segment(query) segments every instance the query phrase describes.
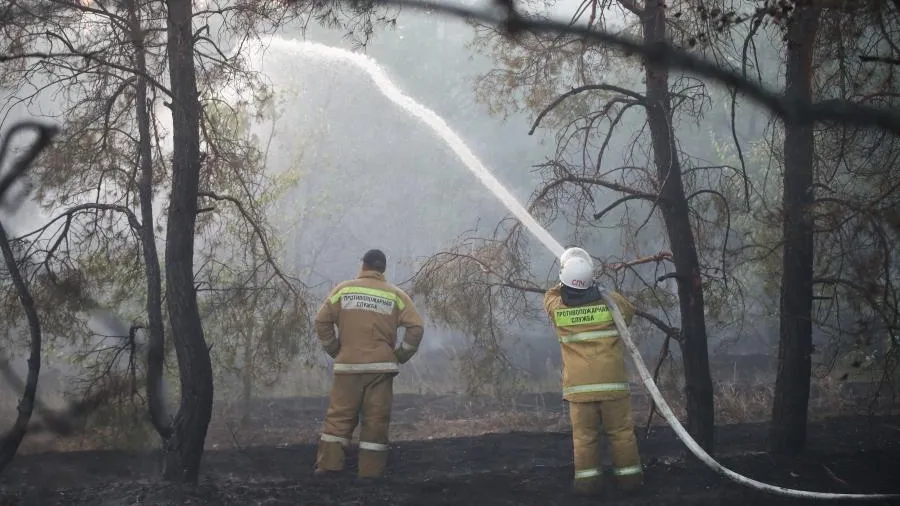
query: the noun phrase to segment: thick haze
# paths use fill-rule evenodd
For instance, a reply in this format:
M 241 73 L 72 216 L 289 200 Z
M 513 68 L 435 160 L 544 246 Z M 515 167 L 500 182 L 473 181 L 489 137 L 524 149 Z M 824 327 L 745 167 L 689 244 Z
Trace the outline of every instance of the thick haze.
M 286 270 L 316 286 L 316 297 L 323 297 L 333 283 L 355 276 L 364 250 L 381 247 L 388 255 L 388 280 L 398 284 L 409 278 L 423 259 L 451 245 L 457 236 L 476 226 L 487 236 L 507 211 L 496 197 L 482 187 L 456 156 L 431 130 L 381 95 L 365 72 L 346 63 L 308 58 L 277 46 L 270 47 L 258 63 L 284 103 L 270 149 L 269 171 L 296 170 L 302 175 L 299 185 L 290 192 L 275 221 L 281 223 L 288 256 Z M 486 106 L 475 102 L 475 78 L 492 68 L 491 60 L 468 49 L 474 30 L 460 20 L 411 11 L 401 14 L 395 30 L 378 31 L 366 51 L 405 93 L 442 116 L 501 182 L 524 204 L 540 180 L 532 167 L 556 152 L 555 139 L 540 128 L 530 137 L 531 115 L 511 114 L 506 118 L 490 116 Z M 533 363 L 558 362 L 558 348 L 548 324 L 538 324 L 523 333 L 520 344 L 534 347 Z M 775 321 L 769 317 L 739 331 L 746 334 L 735 351 L 768 352 L 775 336 Z M 716 157 L 709 150 L 709 122 L 703 125 L 678 125 L 681 144 L 699 143 L 694 156 Z M 620 232 L 598 229 L 585 245 L 600 256 L 621 254 Z M 428 327 L 423 347 L 426 352 L 464 345 L 464 340 L 450 332 Z M 308 40 L 351 50 L 352 44 L 336 32 L 312 26 L 306 34 Z M 642 234 L 647 254 L 668 248 L 658 220 L 651 220 Z M 641 124 L 624 121 L 610 151 L 615 164 Z M 18 214 L 11 230 L 18 233 L 41 222 L 40 215 L 28 206 Z M 555 259 L 533 240 L 534 272 L 543 274 Z M 573 230 L 563 220 L 548 229 L 562 244 L 568 244 Z M 711 321 L 711 352 L 723 341 L 734 337 L 735 329 L 717 331 Z M 277 38 L 303 40 L 299 31 L 282 29 Z M 572 1 L 556 5 L 559 12 L 571 12 Z M 644 346 L 645 352 L 659 348 L 654 340 Z M 256 133 L 268 136 L 268 126 L 261 125 Z M 667 281 L 666 289 L 673 291 L 675 282 Z M 618 217 L 612 214 L 609 223 L 617 223 Z M 723 122 L 721 135 L 729 135 Z M 600 198 L 616 198 L 609 192 Z M 606 203 L 595 203 L 599 211 Z

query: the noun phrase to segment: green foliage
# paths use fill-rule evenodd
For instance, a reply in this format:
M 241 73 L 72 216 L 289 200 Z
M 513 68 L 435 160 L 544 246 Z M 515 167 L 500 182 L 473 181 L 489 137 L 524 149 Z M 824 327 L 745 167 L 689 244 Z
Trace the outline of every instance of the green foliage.
M 217 151 L 210 159 L 212 173 L 220 167 L 230 176 L 216 178 L 215 194 L 234 198 L 236 202 L 212 198 L 217 212 L 207 217 L 201 238 L 205 244 L 201 254 L 204 266 L 199 272 L 201 311 L 213 346 L 212 353 L 221 380 L 236 379 L 243 383 L 244 395 L 251 395 L 255 386 L 272 386 L 301 353 L 301 343 L 311 340 L 310 318 L 305 285 L 282 271 L 279 266 L 284 260 L 284 240 L 272 221 L 278 218 L 278 208 L 288 194 L 302 181 L 302 143 L 295 144 L 295 149 L 286 155 L 299 163 L 278 173 L 267 165 L 273 133 L 278 129 L 287 94 L 276 94 L 263 87 L 249 86 L 251 99 L 237 95 L 232 103 L 214 102 L 207 112 L 207 129 L 211 136 L 227 138 L 229 143 L 216 143 Z
M 782 185 L 779 143 L 774 139 L 781 139 L 781 128 L 773 126 L 774 131 L 770 139 L 761 139 L 742 143 L 744 162 L 743 173 L 737 150 L 732 139 L 723 139 L 721 134 L 711 133 L 711 144 L 722 163 L 731 167 L 731 174 L 720 188 L 730 203 L 745 203 L 731 206 L 731 225 L 734 236 L 729 253 L 735 258 L 731 276 L 748 286 L 761 287 L 760 295 L 777 300 L 781 267 L 780 243 L 782 234 L 780 213 Z M 745 185 L 750 191 L 748 200 L 745 195 Z
M 506 240 L 488 240 L 463 236 L 453 248 L 428 258 L 414 278 L 410 295 L 415 296 L 418 304 L 427 309 L 429 317 L 435 324 L 459 331 L 472 339 L 471 344 L 457 358 L 457 366 L 469 394 L 505 395 L 521 386 L 524 372 L 515 368 L 507 357 L 505 347 L 511 345 L 516 332 L 525 326 L 527 320 L 541 320 L 545 317 L 539 308 L 530 313 L 526 308 L 538 305 L 543 289 L 527 280 L 528 273 L 519 244 L 514 240 L 518 235 L 514 233 Z M 509 316 L 516 315 L 516 322 Z

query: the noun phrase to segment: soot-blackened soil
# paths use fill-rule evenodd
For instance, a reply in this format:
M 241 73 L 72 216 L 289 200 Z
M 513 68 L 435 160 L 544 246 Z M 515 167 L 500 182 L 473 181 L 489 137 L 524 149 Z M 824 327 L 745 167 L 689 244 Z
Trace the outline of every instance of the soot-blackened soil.
M 781 499 L 730 483 L 694 461 L 685 459 L 684 448 L 668 427 L 655 427 L 648 438 L 637 429 L 646 470 L 646 487 L 638 494 L 626 497 L 610 485 L 600 499 L 576 497 L 569 492 L 572 474 L 570 434 L 557 432 L 516 432 L 469 437 L 392 442 L 390 473 L 381 483 L 361 483 L 354 479 L 355 461 L 351 455 L 346 475 L 327 479 L 312 477 L 315 447 L 312 443 L 211 450 L 204 456 L 203 475 L 199 487 L 183 488 L 159 483 L 159 461 L 155 455 L 97 451 L 20 455 L 0 478 L 0 506 L 112 505 L 385 505 L 474 505 L 529 506 L 607 504 L 636 505 L 739 505 L 814 504 Z M 809 452 L 801 458 L 776 458 L 764 452 L 767 426 L 758 424 L 721 426 L 718 430 L 717 454 L 724 465 L 751 478 L 787 487 L 838 493 L 900 493 L 900 417 L 844 417 L 810 424 Z

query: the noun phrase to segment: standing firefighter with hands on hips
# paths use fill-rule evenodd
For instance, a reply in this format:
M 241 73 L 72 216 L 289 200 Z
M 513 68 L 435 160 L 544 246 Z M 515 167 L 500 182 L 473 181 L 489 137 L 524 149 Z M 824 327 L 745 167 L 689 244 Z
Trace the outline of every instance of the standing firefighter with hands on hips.
M 337 284 L 323 303 L 315 319 L 316 332 L 325 352 L 335 360 L 333 382 L 316 460 L 316 475 L 343 470 L 346 450 L 362 413 L 357 474 L 361 478 L 378 478 L 384 474 L 387 462 L 388 438 L 393 396 L 393 379 L 399 372 L 398 364 L 406 363 L 416 352 L 423 337 L 423 321 L 407 293 L 385 281 L 386 256 L 378 249 L 367 251 L 362 260 L 362 269 L 357 278 Z M 403 340 L 397 348 L 397 331 L 400 326 L 406 328 Z
M 643 484 L 643 473 L 636 440 L 630 400 L 630 390 L 624 359 L 624 348 L 610 310 L 601 296 L 602 288 L 595 283 L 593 275 L 593 260 L 587 252 L 580 248 L 568 248 L 560 258 L 560 283 L 547 291 L 544 297 L 544 307 L 552 321 L 560 343 L 563 372 L 563 397 L 568 402 L 573 434 L 574 466 L 575 472 L 573 488 L 576 493 L 594 494 L 601 490 L 602 476 L 599 440 L 601 428 L 605 431 L 609 441 L 616 484 L 620 489 L 633 490 Z M 622 312 L 625 322 L 630 325 L 635 309 L 624 297 L 615 292 L 607 291 Z

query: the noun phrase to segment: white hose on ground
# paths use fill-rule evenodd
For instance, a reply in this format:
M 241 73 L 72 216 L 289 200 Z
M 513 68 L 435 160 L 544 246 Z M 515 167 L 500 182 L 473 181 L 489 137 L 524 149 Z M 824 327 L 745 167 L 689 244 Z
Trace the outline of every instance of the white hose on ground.
M 750 487 L 754 489 L 792 498 L 826 500 L 873 500 L 900 499 L 900 494 L 847 494 L 814 492 L 785 488 L 757 481 L 739 474 L 723 466 L 713 459 L 687 432 L 666 402 L 654 381 L 631 337 L 630 332 L 615 301 L 604 290 L 601 294 L 612 311 L 615 323 L 622 339 L 629 351 L 643 382 L 660 412 L 681 440 L 695 456 L 715 472 L 728 478 L 737 483 Z

